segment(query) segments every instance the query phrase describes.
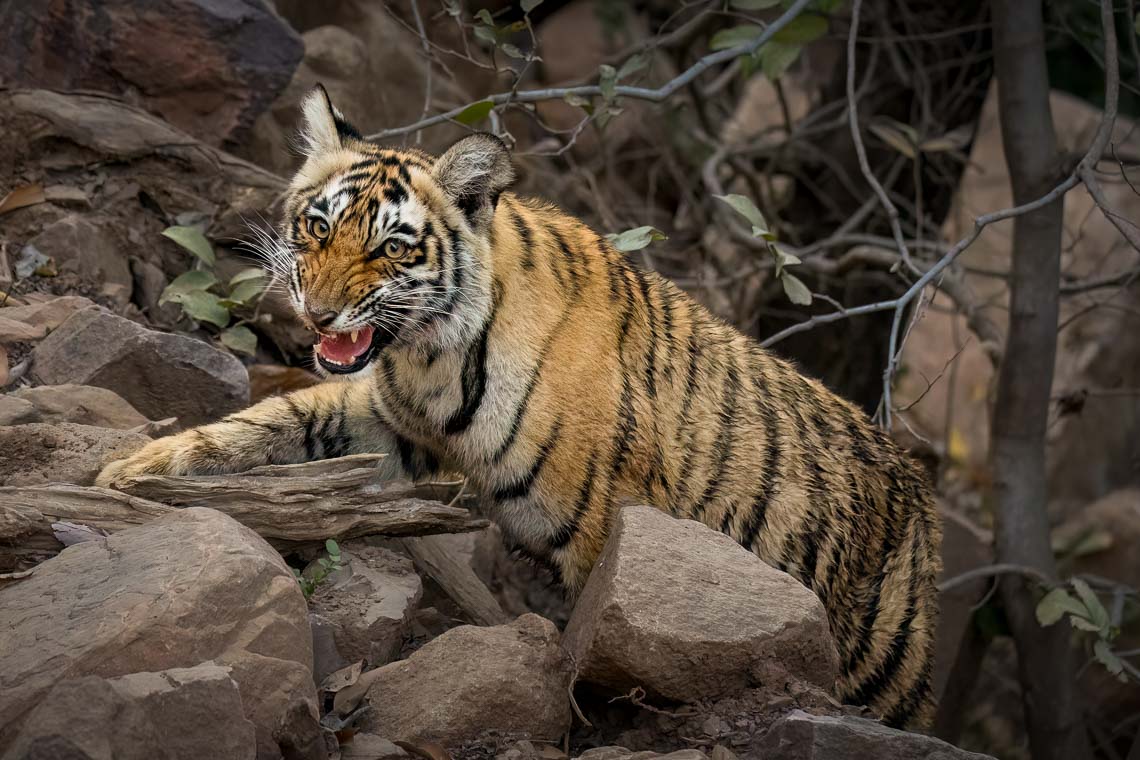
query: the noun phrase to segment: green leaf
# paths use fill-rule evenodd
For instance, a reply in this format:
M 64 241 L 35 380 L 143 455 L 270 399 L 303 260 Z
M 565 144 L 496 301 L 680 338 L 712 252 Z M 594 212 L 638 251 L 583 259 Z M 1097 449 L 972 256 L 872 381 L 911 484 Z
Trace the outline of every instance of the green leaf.
M 807 44 L 825 35 L 828 30 L 828 22 L 825 17 L 814 14 L 801 14 L 773 35 L 772 40 L 787 44 Z
M 607 64 L 604 64 L 599 67 L 599 85 L 604 100 L 609 101 L 614 98 L 617 78 L 617 73 L 615 68 Z
M 812 296 L 811 292 L 805 284 L 798 278 L 790 273 L 785 272 L 780 275 L 780 280 L 786 295 L 793 304 L 805 306 L 810 305 L 812 301 Z
M 643 69 L 647 66 L 647 57 L 643 54 L 639 53 L 634 55 L 624 62 L 617 72 L 616 77 L 619 81 Z
M 498 38 L 496 30 L 493 26 L 481 25 L 474 26 L 474 34 L 476 38 L 493 45 L 498 44 Z
M 462 9 L 457 0 L 443 0 L 443 4 L 446 12 L 453 17 L 459 17 L 462 13 Z
M 752 41 L 762 33 L 763 29 L 757 25 L 748 24 L 721 30 L 714 34 L 710 42 L 710 49 L 717 50 L 730 49 Z
M 771 40 L 761 47 L 757 54 L 759 59 L 761 71 L 771 82 L 779 79 L 798 58 L 802 50 L 802 46 L 798 44 L 789 44 Z
M 237 325 L 222 331 L 220 338 L 222 343 L 229 349 L 248 355 L 253 356 L 256 354 L 257 338 L 255 334 L 247 327 L 243 325 Z
M 257 267 L 252 267 L 241 270 L 230 279 L 229 284 L 232 287 L 240 283 L 261 278 L 266 278 L 270 275 L 264 270 Z
M 729 5 L 733 8 L 741 10 L 761 10 L 771 8 L 780 4 L 781 0 L 730 0 Z
M 326 540 L 325 545 L 326 550 L 329 555 L 335 557 L 339 557 L 341 552 L 339 546 L 336 541 L 330 538 Z
M 615 234 L 610 234 L 606 236 L 616 249 L 623 252 L 629 252 L 643 249 L 654 241 L 667 239 L 666 235 L 659 230 L 651 226 L 643 226 Z
M 792 266 L 802 263 L 798 257 L 785 251 L 780 247 L 776 245 L 769 246 L 776 261 L 776 270 L 777 276 L 782 276 L 785 267 Z
M 485 100 L 470 105 L 463 109 L 454 119 L 465 125 L 472 125 L 486 118 L 494 106 L 493 102 L 489 100 Z
M 872 123 L 868 128 L 873 134 L 885 143 L 909 159 L 914 160 L 917 156 L 917 149 L 914 143 L 902 130 L 890 125 L 879 123 Z
M 160 296 L 158 303 L 162 305 L 172 300 L 175 295 L 189 292 L 206 290 L 217 283 L 217 279 L 213 273 L 203 270 L 191 270 L 180 275 L 165 288 Z
M 1088 618 L 1106 634 L 1110 627 L 1110 616 L 1099 599 L 1086 582 L 1078 578 L 1073 578 L 1072 584 L 1082 602 L 1089 612 L 1084 616 Z
M 1105 640 L 1102 639 L 1095 641 L 1093 649 L 1096 659 L 1102 663 L 1109 672 L 1123 682 L 1127 681 L 1124 671 L 1123 663 L 1118 655 L 1112 652 Z
M 181 305 L 184 312 L 192 318 L 201 322 L 208 322 L 223 329 L 230 321 L 230 313 L 217 296 L 206 291 L 197 290 L 188 292 L 174 294 L 169 300 Z
M 815 0 L 809 7 L 813 10 L 826 14 L 832 14 L 838 11 L 845 4 L 846 0 Z
M 755 230 L 759 230 L 761 234 L 768 232 L 768 226 L 761 212 L 749 198 L 736 194 L 729 194 L 725 195 L 714 195 L 713 197 L 724 202 L 749 221 L 754 229 L 754 236 L 757 236 Z
M 520 4 L 523 11 L 528 14 L 541 4 L 544 0 L 521 0 Z
M 213 266 L 216 260 L 214 252 L 207 238 L 196 228 L 181 226 L 172 226 L 163 231 L 163 235 L 177 243 L 208 265 Z
M 507 56 L 517 59 L 525 59 L 527 56 L 521 49 L 514 45 L 509 43 L 500 44 L 500 48 Z
M 588 108 L 591 104 L 591 100 L 576 94 L 571 93 L 564 96 L 564 101 L 570 105 L 575 107 Z
M 485 9 L 481 9 L 476 13 L 475 18 L 484 24 L 489 26 L 494 27 L 494 20 L 489 10 Z
M 1055 588 L 1048 592 L 1038 603 L 1036 609 L 1036 617 L 1039 624 L 1045 628 L 1056 623 L 1067 613 L 1078 616 L 1083 616 L 1087 615 L 1086 607 L 1073 597 L 1063 588 Z
M 226 300 L 242 305 L 248 304 L 264 291 L 265 287 L 263 282 L 255 280 L 249 280 L 239 284 L 231 290 Z
M 1100 633 L 1102 630 L 1100 626 L 1085 617 L 1073 614 L 1069 616 L 1069 620 L 1072 627 L 1079 630 L 1095 633 Z

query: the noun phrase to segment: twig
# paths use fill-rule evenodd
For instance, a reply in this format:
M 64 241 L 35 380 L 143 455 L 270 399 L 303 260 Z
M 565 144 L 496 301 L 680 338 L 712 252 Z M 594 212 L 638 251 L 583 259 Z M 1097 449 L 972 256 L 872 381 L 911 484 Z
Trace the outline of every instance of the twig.
M 939 592 L 946 593 L 981 578 L 989 578 L 1000 575 L 1020 575 L 1037 581 L 1043 585 L 1050 586 L 1055 582 L 1046 574 L 1032 567 L 1006 563 L 999 563 L 975 568 L 938 584 L 937 588 Z
M 649 88 L 618 85 L 614 89 L 614 95 L 661 103 L 711 68 L 744 55 L 750 55 L 790 23 L 810 4 L 811 0 L 796 0 L 787 11 L 769 25 L 755 39 L 732 48 L 708 54 L 673 79 L 658 88 Z M 477 103 L 490 101 L 494 107 L 508 103 L 528 103 L 565 98 L 569 96 L 586 97 L 602 96 L 602 89 L 596 85 L 551 88 L 518 92 L 511 91 L 500 93 L 475 101 Z M 404 126 L 383 130 L 366 136 L 367 140 L 378 140 L 398 136 L 451 121 L 474 103 L 470 103 Z
M 430 45 L 418 5 L 418 0 L 411 0 L 411 6 L 418 33 L 420 37 L 426 65 L 426 75 L 424 105 L 421 114 L 421 120 L 425 118 L 429 112 L 432 100 L 433 78 L 433 72 Z M 417 145 L 422 144 L 422 129 L 415 132 L 415 141 Z

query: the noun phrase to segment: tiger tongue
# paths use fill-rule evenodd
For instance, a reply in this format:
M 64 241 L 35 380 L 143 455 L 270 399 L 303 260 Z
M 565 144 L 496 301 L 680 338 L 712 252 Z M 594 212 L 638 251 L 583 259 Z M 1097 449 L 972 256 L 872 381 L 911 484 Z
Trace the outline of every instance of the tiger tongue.
M 350 364 L 366 351 L 371 344 L 373 329 L 369 327 L 365 327 L 357 331 L 350 333 L 321 334 L 317 349 L 324 358 L 340 364 Z

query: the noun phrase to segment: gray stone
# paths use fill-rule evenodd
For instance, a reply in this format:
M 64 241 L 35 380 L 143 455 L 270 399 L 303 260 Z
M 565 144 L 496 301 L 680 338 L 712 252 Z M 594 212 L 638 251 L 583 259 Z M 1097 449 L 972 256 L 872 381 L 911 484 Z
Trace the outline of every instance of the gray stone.
M 119 395 L 108 389 L 95 386 L 68 384 L 25 388 L 12 392 L 9 396 L 32 404 L 44 422 L 64 422 L 123 430 L 132 430 L 151 422 Z
M 43 563 L 27 579 L 0 587 L 0 640 L 0 746 L 7 746 L 36 706 L 61 679 L 93 675 L 109 678 L 135 673 L 191 667 L 209 661 L 228 668 L 241 693 L 242 712 L 256 727 L 258 758 L 323 758 L 311 671 L 312 655 L 305 600 L 289 568 L 264 540 L 228 516 L 209 509 L 187 508 L 99 541 L 76 544 Z
M 54 330 L 76 312 L 83 309 L 98 307 L 95 303 L 89 299 L 81 296 L 63 296 L 43 301 L 31 303 L 20 306 L 12 306 L 0 309 L 0 317 L 22 322 L 33 327 L 42 327 L 49 331 Z
M 592 572 L 565 631 L 564 646 L 579 665 L 581 679 L 625 692 L 639 685 L 651 694 L 682 701 L 723 696 L 754 686 L 797 680 L 831 689 L 837 672 L 837 656 L 823 608 L 817 597 L 794 578 L 767 565 L 726 536 L 692 520 L 679 520 L 651 507 L 635 506 L 620 510 L 609 539 Z
M 406 660 L 392 663 L 364 675 L 371 680 L 365 699 L 370 706 L 360 728 L 397 741 L 436 742 L 445 746 L 473 739 L 488 730 L 540 740 L 557 740 L 569 729 L 571 716 L 568 692 L 569 673 L 558 645 L 558 631 L 552 623 L 535 615 L 525 615 L 510 624 L 492 627 L 461 626 L 450 630 L 423 646 Z
M 123 245 L 114 229 L 112 220 L 94 216 L 70 215 L 50 224 L 31 240 L 29 244 L 54 261 L 60 273 L 71 272 L 120 306 L 129 302 L 133 286 L 132 277 Z
M 39 383 L 52 385 L 70 383 L 99 386 L 117 392 L 141 413 L 154 420 L 177 415 L 183 428 L 204 423 L 246 407 L 249 399 L 248 375 L 240 361 L 233 356 L 202 341 L 184 336 L 157 332 L 99 309 L 88 309 L 74 314 L 37 346 L 33 354 L 32 375 Z
M 994 760 L 989 756 L 965 751 L 933 737 L 893 729 L 871 720 L 853 717 L 816 716 L 797 710 L 773 724 L 761 744 L 761 756 L 766 760 L 877 760 L 885 758 L 892 760 Z
M 33 485 L 56 482 L 90 485 L 105 464 L 124 457 L 148 443 L 150 438 L 138 433 L 70 423 L 50 424 L 36 422 L 0 428 L 0 451 L 4 452 L 0 460 L 0 486 Z
M 389 740 L 372 734 L 362 732 L 354 734 L 350 741 L 341 745 L 341 760 L 401 760 L 412 756 Z
M 8 394 L 0 397 L 0 426 L 17 425 L 41 421 L 41 415 L 34 405 L 23 399 Z
M 203 756 L 204 751 L 215 760 L 250 760 L 256 756 L 255 726 L 243 715 L 241 695 L 228 669 L 208 662 L 194 667 L 135 673 L 112 679 L 88 676 L 64 680 L 55 685 L 32 711 L 3 759 L 62 757 L 75 760 L 171 760 Z
M 343 545 L 342 551 L 348 567 L 319 586 L 310 601 L 310 610 L 329 624 L 338 653 L 348 663 L 366 659 L 369 667 L 384 665 L 397 658 L 405 638 L 410 632 L 411 619 L 423 592 L 422 581 L 415 571 L 411 560 L 387 549 L 354 541 Z

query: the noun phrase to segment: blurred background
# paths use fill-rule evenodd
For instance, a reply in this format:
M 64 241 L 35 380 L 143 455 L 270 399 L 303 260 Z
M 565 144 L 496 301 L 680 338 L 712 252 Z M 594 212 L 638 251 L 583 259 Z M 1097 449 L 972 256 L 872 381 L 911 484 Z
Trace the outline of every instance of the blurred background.
M 32 303 L 42 294 L 85 296 L 149 326 L 196 335 L 238 354 L 249 367 L 255 398 L 311 383 L 308 336 L 293 323 L 284 300 L 247 271 L 256 230 L 275 223 L 279 196 L 300 159 L 293 145 L 301 97 L 319 81 L 353 125 L 380 142 L 438 152 L 470 130 L 494 130 L 513 147 L 522 194 L 542 195 L 587 220 L 642 266 L 662 272 L 719 315 L 863 407 L 926 463 L 938 486 L 945 527 L 943 608 L 936 680 L 942 703 L 935 732 L 953 743 L 1004 758 L 1044 757 L 1055 732 L 1079 731 L 1096 757 L 1140 759 L 1140 630 L 1135 589 L 1140 585 L 1140 184 L 1140 29 L 1134 0 L 1031 2 L 855 0 L 562 0 L 479 2 L 456 0 L 104 0 L 1 0 L 0 10 L 0 282 L 3 298 Z M 20 386 L 29 346 L 12 338 L 4 360 L 3 385 Z M 985 217 L 1051 193 L 1050 202 L 1025 213 Z M 178 279 L 191 269 L 216 275 L 202 288 Z

